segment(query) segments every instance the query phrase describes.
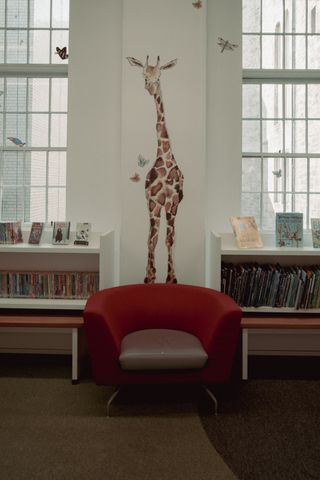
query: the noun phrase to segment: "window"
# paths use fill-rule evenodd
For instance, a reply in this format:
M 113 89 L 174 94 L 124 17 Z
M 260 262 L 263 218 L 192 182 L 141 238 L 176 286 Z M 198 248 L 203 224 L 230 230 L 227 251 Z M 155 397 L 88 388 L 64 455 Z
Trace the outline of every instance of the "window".
M 302 212 L 304 216 L 304 228 L 310 228 L 310 218 L 320 217 L 320 70 L 320 57 L 318 53 L 320 49 L 320 0 L 243 0 L 243 105 L 242 214 L 254 215 L 262 230 L 275 230 L 275 212 Z
M 38 221 L 65 220 L 66 181 L 67 109 L 68 83 L 67 74 L 67 59 L 61 59 L 56 52 L 56 47 L 63 48 L 68 46 L 69 0 L 0 0 L 0 195 L 0 217 L 1 221 L 20 220 L 25 222 Z

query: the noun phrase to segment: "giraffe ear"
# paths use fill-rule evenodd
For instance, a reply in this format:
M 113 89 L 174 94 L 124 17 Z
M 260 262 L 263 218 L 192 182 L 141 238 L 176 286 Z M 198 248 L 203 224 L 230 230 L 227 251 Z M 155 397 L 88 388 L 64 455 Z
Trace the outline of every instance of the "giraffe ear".
M 143 69 L 143 65 L 142 62 L 138 60 L 133 57 L 126 57 L 130 64 L 130 65 L 135 66 L 142 67 Z
M 161 70 L 163 70 L 171 68 L 176 65 L 176 64 L 178 60 L 179 59 L 175 59 L 167 63 L 160 67 Z

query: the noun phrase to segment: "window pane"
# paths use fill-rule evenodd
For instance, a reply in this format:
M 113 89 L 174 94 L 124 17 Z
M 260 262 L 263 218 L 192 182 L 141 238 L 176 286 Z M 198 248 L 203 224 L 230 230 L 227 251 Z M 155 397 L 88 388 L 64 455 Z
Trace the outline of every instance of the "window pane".
M 278 26 L 279 32 L 283 31 L 282 24 L 283 26 L 283 4 L 282 0 L 262 0 L 262 32 L 275 33 L 276 26 Z
M 43 111 L 48 112 L 49 108 L 49 78 L 32 78 L 28 80 L 28 110 L 31 112 L 41 112 Z
M 51 114 L 51 139 L 50 141 L 51 147 L 66 147 L 67 141 L 67 114 Z
M 69 24 L 69 0 L 52 0 L 52 27 L 55 28 L 68 28 Z
M 306 104 L 306 85 L 293 84 L 291 85 L 285 85 L 285 116 L 291 118 L 289 117 L 298 118 L 305 118 L 306 116 L 305 108 Z
M 6 135 L 5 133 L 6 141 L 6 145 L 11 146 L 11 147 L 16 145 L 7 138 L 9 137 L 18 138 L 21 142 L 26 143 L 26 114 L 5 114 L 5 125 Z
M 262 35 L 262 68 L 267 69 L 281 69 L 283 65 L 282 58 L 282 48 L 283 40 L 281 36 L 269 35 Z
M 4 41 L 4 31 L 0 31 L 0 63 L 4 63 L 4 48 L 5 50 Z
M 25 195 L 24 199 L 25 203 L 25 215 L 26 221 L 32 222 L 33 221 L 45 221 L 46 215 L 46 192 L 45 188 L 33 187 L 35 188 L 29 188 L 25 189 Z
M 275 217 L 276 212 L 284 211 L 284 198 L 283 194 L 279 193 L 267 193 L 262 195 L 263 202 L 262 217 L 262 230 L 275 230 Z
M 306 33 L 306 0 L 285 0 L 285 31 L 289 33 L 295 32 L 296 33 Z
M 3 121 L 3 115 L 1 112 L 0 117 L 0 146 L 3 146 L 3 136 L 4 132 Z M 0 100 L 1 102 L 1 97 Z
M 30 27 L 43 28 L 50 28 L 50 0 L 33 0 L 30 4 L 30 16 L 29 23 Z
M 48 114 L 29 114 L 28 117 L 28 145 L 32 147 L 48 147 Z
M 66 152 L 49 152 L 49 169 L 48 182 L 49 186 L 66 186 Z
M 282 85 L 278 84 L 266 84 L 262 86 L 262 118 L 279 118 L 283 116 L 282 109 Z
M 242 50 L 243 58 L 243 68 L 248 69 L 255 69 L 260 68 L 260 41 L 259 36 L 249 35 L 243 35 L 243 52 Z
M 309 0 L 308 3 L 308 32 L 311 33 L 320 33 L 320 16 L 319 18 L 320 10 L 320 1 L 318 0 Z
M 8 78 L 6 81 L 6 110 L 10 112 L 26 112 L 26 104 L 27 82 L 27 78 Z
M 62 221 L 65 219 L 66 211 L 65 197 L 66 198 L 65 192 L 65 188 L 48 188 L 48 221 Z
M 318 120 L 310 120 L 308 123 L 308 149 L 309 153 L 319 153 L 320 151 L 320 121 Z
M 292 192 L 293 188 L 293 159 L 291 158 L 286 158 L 285 161 L 285 178 L 286 192 Z
M 283 130 L 282 121 L 264 120 L 262 123 L 262 146 L 263 152 L 277 153 L 283 151 Z
M 242 165 L 242 192 L 259 192 L 261 189 L 261 158 L 243 158 Z
M 310 118 L 320 118 L 320 84 L 310 84 L 312 85 L 308 85 L 308 113 Z
M 293 197 L 293 211 L 303 213 L 303 224 L 304 228 L 306 228 L 307 208 L 307 195 L 305 194 L 295 194 Z
M 67 78 L 52 78 L 51 93 L 51 110 L 54 112 L 67 112 L 68 94 L 68 82 Z
M 242 138 L 242 150 L 245 152 L 260 152 L 260 121 L 254 121 L 244 120 L 242 123 L 242 131 L 243 129 Z
M 50 46 L 50 34 L 48 30 L 29 30 L 29 63 L 34 63 L 38 64 L 45 63 L 50 63 L 50 54 L 49 50 Z
M 26 152 L 25 169 L 25 174 L 24 179 L 25 185 L 40 186 L 46 186 L 46 152 L 34 152 Z
M 1 219 L 3 221 L 12 221 L 17 219 L 22 220 L 24 219 L 23 210 L 23 189 L 18 187 L 11 188 L 2 188 Z
M 293 187 L 294 191 L 299 192 L 306 192 L 307 190 L 307 159 L 305 158 L 294 158 L 293 161 L 294 168 L 293 169 Z
M 320 190 L 320 158 L 311 158 L 310 161 L 310 191 L 313 192 L 319 192 Z
M 310 218 L 320 218 L 320 194 L 311 194 L 310 197 Z
M 0 28 L 3 28 L 5 25 L 5 0 L 0 0 Z
M 7 27 L 11 27 L 22 28 L 27 27 L 28 7 L 28 0 L 7 0 Z
M 68 59 L 63 60 L 60 57 L 56 52 L 56 47 L 62 48 L 67 47 L 67 53 L 69 52 L 68 43 L 69 32 L 66 30 L 58 30 L 56 31 L 52 31 L 52 60 L 51 60 L 53 64 L 60 63 L 68 63 Z
M 285 120 L 285 151 L 291 153 L 305 153 L 306 149 L 306 134 L 305 130 L 306 126 L 304 120 L 299 121 L 295 121 Z
M 242 193 L 241 202 L 242 202 L 241 206 L 241 210 L 243 215 L 249 215 L 254 216 L 256 220 L 258 225 L 260 224 L 260 194 L 258 193 Z
M 263 158 L 263 191 L 272 192 L 278 192 L 283 191 L 283 181 L 284 163 L 283 158 L 280 158 Z
M 7 38 L 7 63 L 27 63 L 27 30 L 9 30 L 6 32 Z
M 304 36 L 290 35 L 291 36 L 285 36 L 285 68 L 292 69 L 304 69 L 306 66 L 306 41 Z
M 3 168 L 2 181 L 3 185 L 11 186 L 14 185 L 18 185 L 23 186 L 23 172 L 24 152 L 3 152 Z
M 243 0 L 243 17 L 242 15 L 243 21 L 243 32 L 246 33 L 252 32 L 256 33 L 260 32 L 260 0 Z
M 318 36 L 312 35 L 308 37 L 308 68 L 313 69 L 319 69 L 320 67 L 320 57 L 319 53 L 320 49 L 320 37 Z

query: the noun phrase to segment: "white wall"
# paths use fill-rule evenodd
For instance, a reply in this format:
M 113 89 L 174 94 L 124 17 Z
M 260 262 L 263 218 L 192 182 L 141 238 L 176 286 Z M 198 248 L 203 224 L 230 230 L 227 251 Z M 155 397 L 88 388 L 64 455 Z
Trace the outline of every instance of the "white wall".
M 168 130 L 174 155 L 184 175 L 184 198 L 179 207 L 176 224 L 175 265 L 179 283 L 203 284 L 205 276 L 205 225 L 220 231 L 229 230 L 228 216 L 240 213 L 241 135 L 241 51 L 220 53 L 217 43 L 218 35 L 240 45 L 241 29 L 241 2 L 237 0 L 208 0 L 199 11 L 193 7 L 191 1 L 181 0 L 71 0 L 69 93 L 67 216 L 73 221 L 92 221 L 95 231 L 118 227 L 121 232 L 121 283 L 142 282 L 145 274 L 149 222 L 144 190 L 144 180 L 148 169 L 138 168 L 137 158 L 140 153 L 153 162 L 156 155 L 155 108 L 153 99 L 145 89 L 140 69 L 130 66 L 125 57 L 134 56 L 143 61 L 149 53 L 151 65 L 159 54 L 163 63 L 178 58 L 176 67 L 162 73 L 161 82 Z M 167 260 L 163 222 L 156 254 L 159 281 L 165 281 Z M 136 171 L 141 175 L 140 183 L 133 183 L 128 178 Z
M 92 221 L 94 231 L 102 231 L 118 226 L 121 217 L 120 202 L 120 144 L 121 125 L 120 121 L 121 101 L 121 71 L 122 39 L 122 2 L 118 0 L 70 0 L 69 83 L 68 150 L 67 185 L 67 217 L 73 221 Z
M 208 45 L 207 68 L 207 188 L 207 225 L 217 232 L 231 231 L 228 217 L 232 215 L 239 215 L 241 207 L 240 203 L 241 195 L 241 123 L 242 93 L 241 89 L 242 79 L 241 34 L 242 1 L 238 0 L 208 0 L 207 19 Z M 221 52 L 217 44 L 218 36 L 240 46 L 233 51 L 227 51 Z
M 123 283 L 142 282 L 144 277 L 147 260 L 147 243 L 149 227 L 149 217 L 144 189 L 145 176 L 156 158 L 157 147 L 156 124 L 156 111 L 153 97 L 145 90 L 141 69 L 130 66 L 125 57 L 130 56 L 136 57 L 144 63 L 148 54 L 150 55 L 149 64 L 154 65 L 159 54 L 163 64 L 177 57 L 178 63 L 174 68 L 162 72 L 161 83 L 167 126 L 173 152 L 178 165 L 184 175 L 184 198 L 180 204 L 176 218 L 175 266 L 178 282 L 201 284 L 204 280 L 204 216 L 205 194 L 205 104 L 206 42 L 205 9 L 199 10 L 194 9 L 191 2 L 166 0 L 124 0 L 123 39 L 122 160 L 122 189 L 123 195 L 121 241 L 121 278 Z M 162 213 L 161 232 L 156 251 L 157 281 L 165 282 L 167 263 L 167 251 L 165 245 L 165 215 Z M 142 169 L 137 166 L 137 158 L 140 153 L 150 160 L 148 167 Z M 128 179 L 136 170 L 141 176 L 141 183 L 133 183 Z

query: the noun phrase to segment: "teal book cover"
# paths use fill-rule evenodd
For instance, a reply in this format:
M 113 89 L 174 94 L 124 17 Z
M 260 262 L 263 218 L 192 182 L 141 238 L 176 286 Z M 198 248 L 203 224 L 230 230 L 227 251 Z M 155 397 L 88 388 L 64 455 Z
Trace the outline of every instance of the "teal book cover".
M 320 248 L 320 218 L 312 218 L 311 221 L 312 239 L 314 248 Z
M 294 212 L 295 213 L 276 213 L 276 247 L 303 247 L 303 214 Z

